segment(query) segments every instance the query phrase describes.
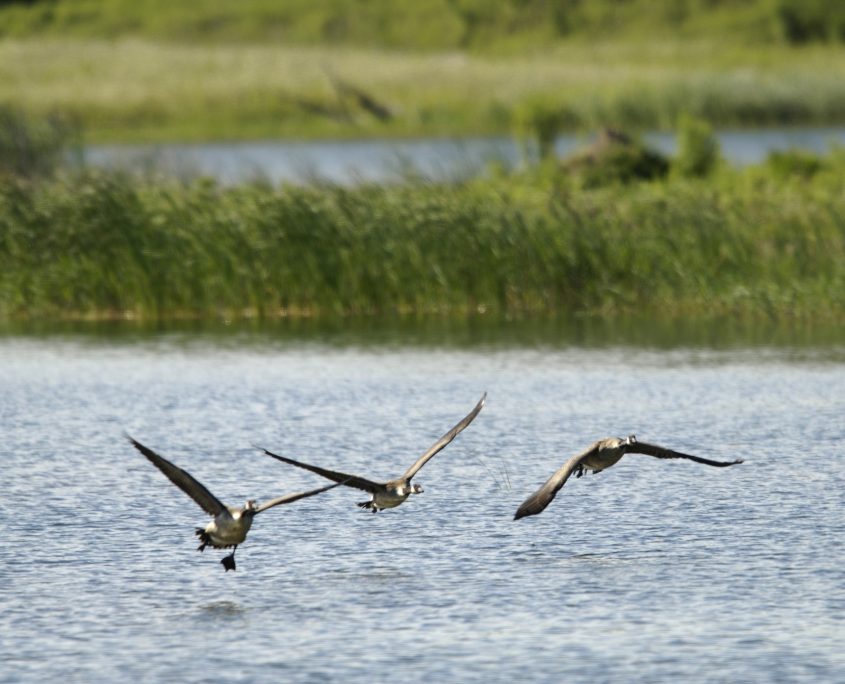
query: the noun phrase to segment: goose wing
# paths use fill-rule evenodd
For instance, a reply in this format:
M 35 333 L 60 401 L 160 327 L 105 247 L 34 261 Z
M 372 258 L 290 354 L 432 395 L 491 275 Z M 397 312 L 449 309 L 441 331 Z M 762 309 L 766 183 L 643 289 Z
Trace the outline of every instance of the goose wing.
M 297 500 L 319 494 L 339 486 L 343 483 L 334 484 L 315 489 L 302 492 L 285 495 L 266 502 L 256 507 L 255 512 L 256 516 L 259 513 L 278 505 L 291 503 Z
M 359 476 L 346 474 L 297 461 L 288 457 L 281 456 L 260 447 L 256 447 L 262 450 L 265 454 L 280 461 L 308 470 L 340 484 L 360 489 L 373 494 L 383 491 L 384 485 Z
M 676 451 L 656 445 L 642 442 L 635 442 L 626 451 L 630 453 L 637 453 L 649 455 L 659 458 L 666 459 L 681 458 L 716 467 L 725 467 L 741 463 L 743 463 L 743 459 L 739 459 L 732 461 L 717 461 L 691 455 Z
M 585 450 L 569 459 L 538 489 L 521 504 L 514 516 L 514 520 L 541 513 L 551 502 L 555 497 L 557 493 L 564 485 L 572 473 L 584 459 L 598 451 L 603 441 L 597 441 Z
M 469 414 L 468 414 L 445 434 L 422 455 L 417 460 L 401 477 L 400 480 L 409 481 L 429 460 L 446 446 L 462 431 L 474 420 L 484 405 L 487 393 L 485 392 L 479 401 Z
M 129 436 L 126 435 L 135 448 L 145 456 L 163 473 L 167 476 L 169 480 L 189 496 L 208 514 L 214 516 L 229 509 L 220 501 L 204 486 L 186 471 L 180 468 Z

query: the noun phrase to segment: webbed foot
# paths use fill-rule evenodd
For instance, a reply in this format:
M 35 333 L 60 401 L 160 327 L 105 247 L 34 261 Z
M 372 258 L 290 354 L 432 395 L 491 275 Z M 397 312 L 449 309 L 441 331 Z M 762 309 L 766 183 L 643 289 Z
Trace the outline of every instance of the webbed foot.
M 224 566 L 226 573 L 230 570 L 236 570 L 236 565 L 234 556 L 234 552 L 222 558 L 220 562 Z

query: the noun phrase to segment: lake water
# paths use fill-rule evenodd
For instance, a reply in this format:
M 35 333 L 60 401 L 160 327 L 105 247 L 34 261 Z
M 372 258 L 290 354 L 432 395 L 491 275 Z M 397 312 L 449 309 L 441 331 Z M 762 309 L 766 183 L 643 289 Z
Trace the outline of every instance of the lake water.
M 101 145 L 88 147 L 84 154 L 85 161 L 92 166 L 164 172 L 181 176 L 208 175 L 226 184 L 259 178 L 275 183 L 317 180 L 346 184 L 362 181 L 385 182 L 411 174 L 433 179 L 459 179 L 481 173 L 491 161 L 508 168 L 517 165 L 521 159 L 520 147 L 514 139 L 505 137 L 469 137 L 454 139 L 324 141 L 303 142 L 285 141 L 152 145 Z M 724 157 L 733 164 L 742 165 L 761 162 L 773 150 L 802 149 L 824 154 L 833 145 L 845 145 L 845 128 L 773 128 L 752 130 L 724 130 L 716 133 Z M 563 157 L 588 144 L 589 138 L 572 135 L 558 137 L 555 151 Z M 652 133 L 645 136 L 645 142 L 668 155 L 675 152 L 675 137 L 668 133 Z
M 845 343 L 745 344 L 611 342 L 601 345 L 541 337 L 403 343 L 400 338 L 230 333 L 146 332 L 138 335 L 16 334 L 0 337 L 0 517 L 5 545 L 0 572 L 0 681 L 497 682 L 683 681 L 829 682 L 845 680 Z M 425 493 L 375 516 L 354 506 L 367 495 L 344 487 L 261 514 L 237 555 L 238 571 L 223 573 L 220 550 L 197 554 L 193 528 L 206 522 L 204 513 L 125 441 L 124 430 L 194 474 L 223 500 L 237 504 L 322 485 L 320 477 L 266 458 L 252 444 L 322 465 L 383 479 L 398 475 L 486 392 L 489 401 L 475 422 L 418 474 Z M 713 459 L 746 458 L 744 464 L 724 469 L 631 455 L 601 474 L 570 480 L 544 514 L 513 522 L 518 504 L 571 454 L 602 436 L 628 435 Z

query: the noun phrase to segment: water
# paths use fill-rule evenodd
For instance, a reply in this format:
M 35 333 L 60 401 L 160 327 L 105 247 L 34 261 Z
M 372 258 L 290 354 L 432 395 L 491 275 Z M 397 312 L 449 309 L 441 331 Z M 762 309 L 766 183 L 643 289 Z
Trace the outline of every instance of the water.
M 504 137 L 478 138 L 294 142 L 286 141 L 152 145 L 100 145 L 87 148 L 84 155 L 86 163 L 99 167 L 154 171 L 158 170 L 181 176 L 208 175 L 226 184 L 259 178 L 275 183 L 320 180 L 345 184 L 363 181 L 382 182 L 394 180 L 408 174 L 416 174 L 426 178 L 452 180 L 479 174 L 493 161 L 507 168 L 520 164 L 521 152 L 517 141 Z M 740 165 L 762 162 L 771 151 L 798 148 L 824 154 L 833 145 L 845 145 L 845 128 L 774 128 L 754 130 L 726 130 L 716 133 L 722 152 L 729 162 Z M 652 133 L 645 136 L 645 141 L 666 154 L 675 154 L 675 136 L 668 133 Z M 558 137 L 556 145 L 557 155 L 565 156 L 588 143 L 586 138 L 574 135 Z
M 0 681 L 114 681 L 467 682 L 842 681 L 845 676 L 845 498 L 845 347 L 589 345 L 569 344 L 334 344 L 318 339 L 246 334 L 227 337 L 160 333 L 133 337 L 11 336 L 0 338 L 0 524 L 5 542 L 0 574 Z M 193 527 L 206 521 L 203 512 L 124 441 L 124 430 L 188 470 L 230 504 L 321 485 L 321 478 L 263 457 L 251 444 L 320 464 L 385 479 L 399 474 L 444 431 L 470 410 L 485 389 L 489 403 L 474 422 L 415 478 L 427 490 L 396 509 L 373 515 L 354 506 L 367 495 L 344 488 L 262 513 L 237 555 L 238 571 L 223 573 L 219 551 L 196 552 Z M 514 522 L 511 516 L 520 502 L 572 453 L 599 437 L 627 434 L 721 461 L 743 456 L 745 464 L 725 469 L 631 455 L 607 472 L 570 481 L 543 515 Z

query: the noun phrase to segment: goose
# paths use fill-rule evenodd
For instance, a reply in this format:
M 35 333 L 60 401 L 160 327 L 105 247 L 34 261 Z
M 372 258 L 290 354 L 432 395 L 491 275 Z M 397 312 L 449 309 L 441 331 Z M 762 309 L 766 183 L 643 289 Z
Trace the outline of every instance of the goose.
M 659 446 L 638 441 L 635 435 L 630 435 L 626 438 L 607 438 L 597 441 L 580 453 L 570 458 L 536 491 L 522 503 L 516 512 L 514 520 L 541 513 L 551 502 L 573 472 L 580 478 L 587 470 L 597 473 L 614 465 L 627 453 L 638 453 L 665 459 L 681 458 L 716 467 L 725 467 L 742 463 L 742 459 L 731 461 L 716 461 L 686 454 Z
M 351 475 L 300 462 L 291 458 L 278 455 L 266 449 L 256 447 L 267 455 L 280 461 L 311 471 L 335 482 L 366 491 L 372 494 L 372 500 L 358 503 L 359 508 L 370 509 L 374 514 L 384 509 L 397 507 L 405 501 L 410 494 L 420 494 L 424 491 L 421 485 L 411 483 L 412 478 L 430 459 L 445 447 L 474 420 L 484 405 L 486 397 L 486 391 L 472 411 L 440 438 L 399 477 L 385 482 L 379 482 L 355 475 Z
M 286 495 L 271 500 L 257 506 L 255 500 L 248 500 L 243 507 L 227 506 L 219 500 L 204 486 L 186 471 L 178 467 L 128 435 L 127 439 L 173 483 L 194 500 L 203 510 L 214 518 L 205 528 L 199 527 L 194 531 L 201 543 L 197 550 L 201 552 L 208 546 L 215 548 L 233 548 L 232 553 L 226 556 L 220 561 L 227 572 L 236 569 L 235 552 L 239 544 L 244 542 L 252 524 L 254 516 L 275 506 L 289 503 L 324 492 L 340 485 L 336 484 L 303 492 Z

